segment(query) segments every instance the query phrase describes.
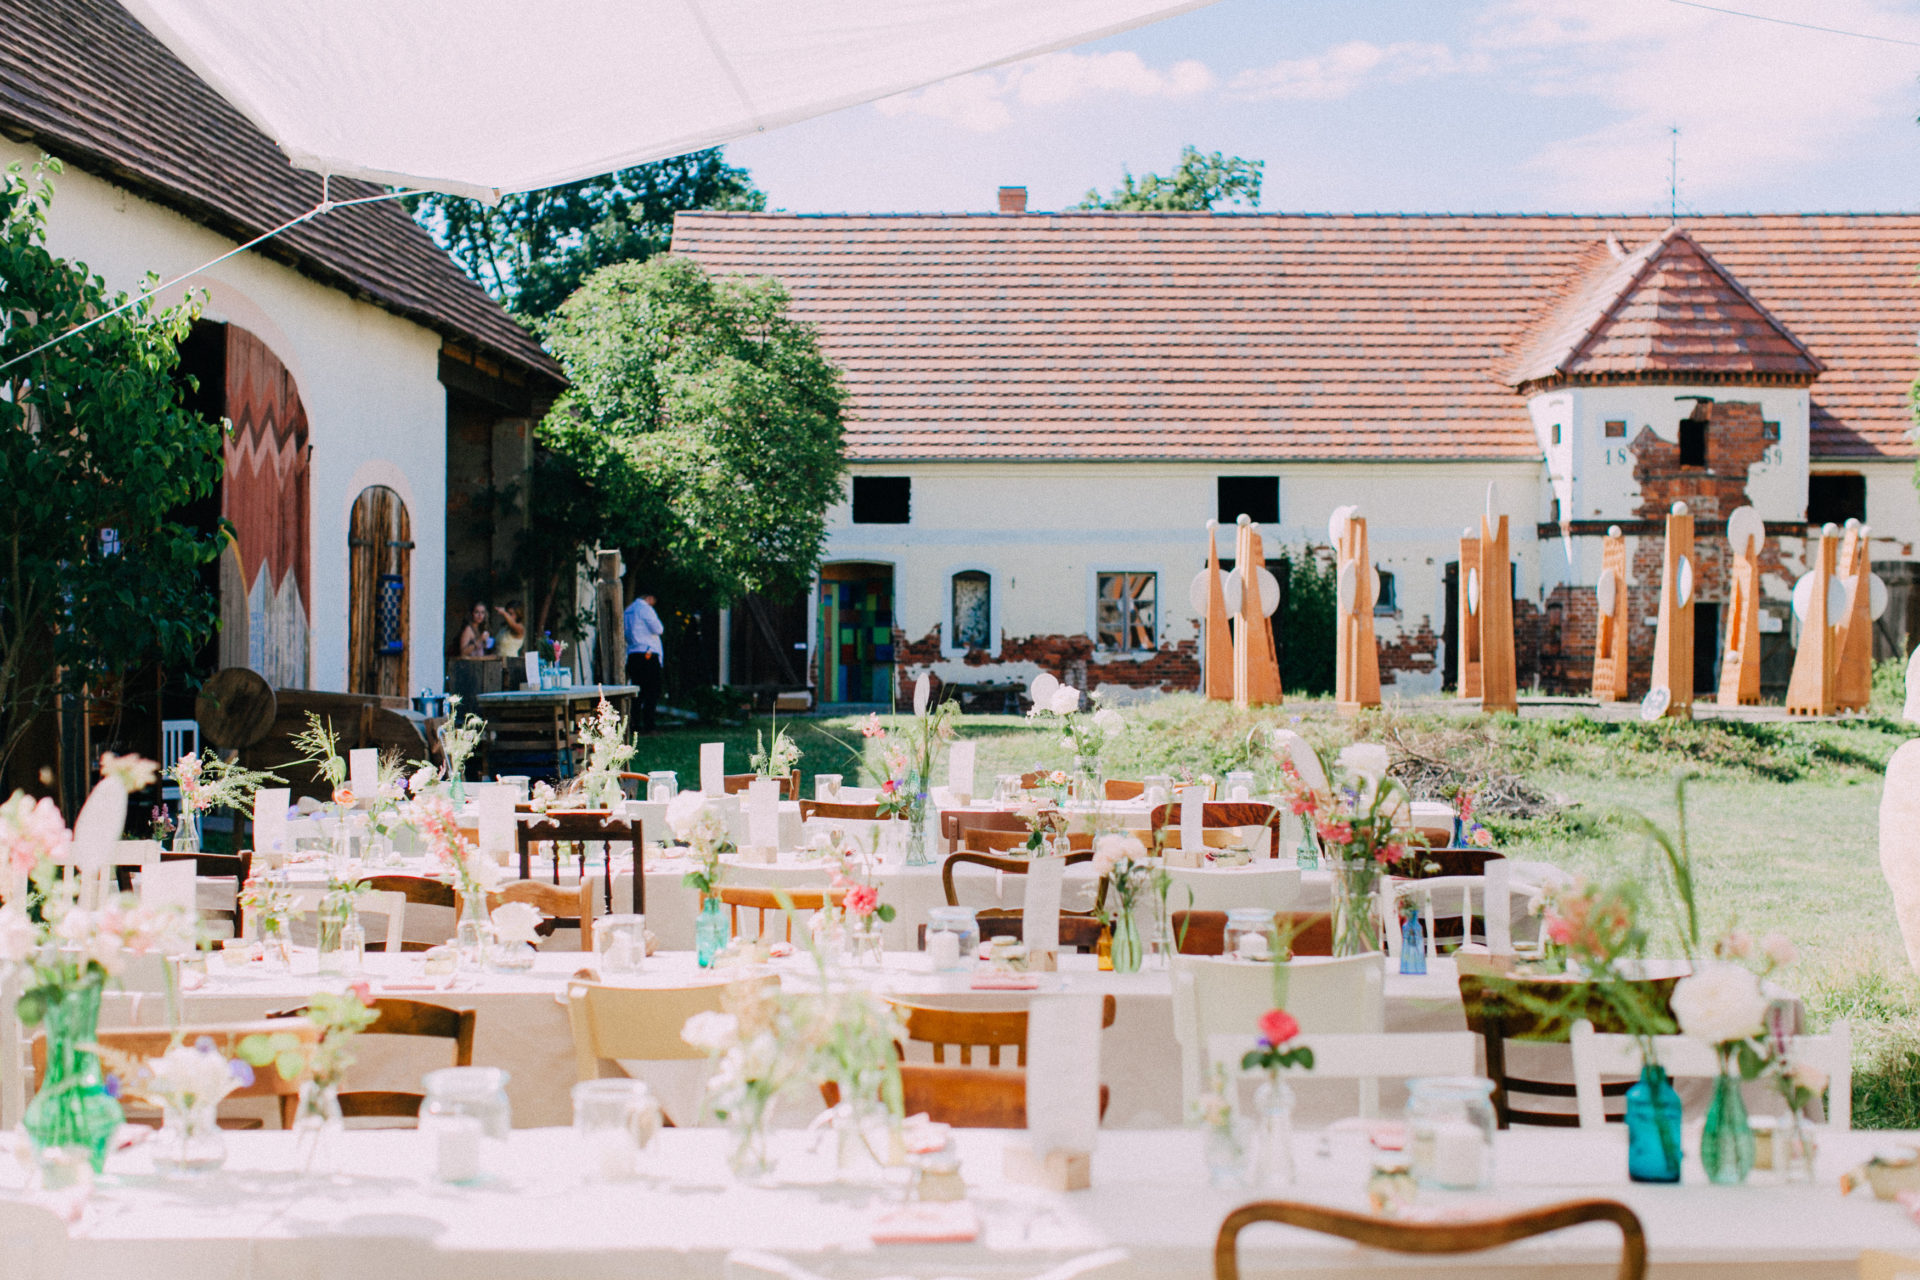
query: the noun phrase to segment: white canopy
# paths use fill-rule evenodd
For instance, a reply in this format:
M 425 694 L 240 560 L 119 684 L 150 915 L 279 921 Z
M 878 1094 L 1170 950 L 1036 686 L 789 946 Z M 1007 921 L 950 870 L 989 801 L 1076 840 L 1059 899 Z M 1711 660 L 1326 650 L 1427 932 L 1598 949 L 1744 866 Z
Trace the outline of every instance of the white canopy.
M 284 149 L 295 165 L 327 173 L 485 198 L 562 183 L 706 147 L 960 74 L 1111 34 L 1206 5 L 1209 0 L 370 0 L 122 0 L 148 29 Z

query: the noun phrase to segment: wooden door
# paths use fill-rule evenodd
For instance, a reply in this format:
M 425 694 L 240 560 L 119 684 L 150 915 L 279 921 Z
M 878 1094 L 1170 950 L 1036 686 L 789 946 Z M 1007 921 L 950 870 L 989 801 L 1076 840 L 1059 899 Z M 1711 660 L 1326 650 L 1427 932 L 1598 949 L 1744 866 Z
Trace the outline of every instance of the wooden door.
M 409 693 L 410 659 L 409 647 L 411 522 L 403 501 L 395 491 L 381 485 L 363 489 L 353 505 L 350 528 L 349 641 L 349 692 L 401 697 Z

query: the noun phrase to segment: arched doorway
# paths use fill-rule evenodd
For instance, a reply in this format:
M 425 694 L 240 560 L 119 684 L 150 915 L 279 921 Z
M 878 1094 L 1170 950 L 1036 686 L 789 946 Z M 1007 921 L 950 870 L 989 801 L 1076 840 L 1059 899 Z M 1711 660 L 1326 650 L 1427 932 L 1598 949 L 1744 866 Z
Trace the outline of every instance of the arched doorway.
M 890 704 L 893 694 L 894 665 L 893 570 L 891 565 L 864 563 L 825 564 L 820 571 L 820 628 L 818 698 L 822 703 Z
M 386 486 L 369 486 L 355 498 L 350 521 L 349 642 L 349 692 L 406 697 L 409 685 L 410 553 L 412 549 L 409 514 L 399 494 Z
M 225 445 L 225 473 L 221 489 L 221 513 L 233 526 L 234 538 L 222 559 L 220 666 L 250 666 L 277 688 L 303 688 L 309 684 L 310 625 L 308 420 L 292 374 L 264 342 L 240 326 L 228 324 L 224 336 L 224 411 L 234 428 Z

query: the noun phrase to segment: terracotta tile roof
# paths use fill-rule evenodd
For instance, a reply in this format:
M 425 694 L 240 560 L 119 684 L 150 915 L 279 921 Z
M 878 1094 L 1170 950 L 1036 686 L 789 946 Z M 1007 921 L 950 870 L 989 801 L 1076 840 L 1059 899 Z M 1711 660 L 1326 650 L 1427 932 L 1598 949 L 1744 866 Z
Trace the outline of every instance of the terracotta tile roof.
M 1609 234 L 1631 251 L 1661 239 L 1667 219 L 1635 216 L 1171 214 L 794 215 L 682 213 L 673 243 L 714 270 L 779 276 L 846 374 L 851 397 L 849 448 L 853 459 L 1516 459 L 1540 456 L 1523 400 L 1506 380 L 1525 348 L 1607 254 Z M 1913 456 L 1908 398 L 1920 328 L 1920 214 L 1711 215 L 1685 221 L 1690 239 L 1826 366 L 1811 388 L 1814 456 Z M 1622 314 L 1618 341 L 1633 337 Z
M 1661 374 L 1736 380 L 1757 375 L 1799 383 L 1811 382 L 1825 367 L 1677 224 L 1629 255 L 1610 238 L 1602 255 L 1583 275 L 1576 271 L 1563 298 L 1516 362 L 1506 380 L 1525 389 L 1543 385 Z
M 71 165 L 169 207 L 235 241 L 246 241 L 315 206 L 321 195 L 320 177 L 292 167 L 269 139 L 190 71 L 113 0 L 0 0 L 0 132 L 54 154 Z M 558 379 L 558 367 L 531 336 L 462 272 L 397 203 L 385 202 L 327 213 L 287 232 L 257 249 L 329 285 L 538 374 Z M 330 186 L 335 199 L 374 194 L 381 188 L 337 179 Z

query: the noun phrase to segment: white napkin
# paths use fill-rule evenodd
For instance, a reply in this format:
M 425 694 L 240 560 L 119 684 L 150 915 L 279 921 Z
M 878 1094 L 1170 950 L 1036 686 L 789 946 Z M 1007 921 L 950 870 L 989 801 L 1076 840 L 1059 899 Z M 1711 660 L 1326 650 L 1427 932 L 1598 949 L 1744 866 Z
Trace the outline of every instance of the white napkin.
M 541 660 L 537 647 L 526 651 L 523 655 L 525 672 L 528 689 L 539 690 L 541 678 L 540 667 Z
M 253 809 L 253 830 L 254 851 L 259 854 L 286 852 L 292 848 L 288 835 L 287 811 L 291 802 L 289 788 L 261 788 L 256 792 Z
M 777 849 L 779 842 L 779 781 L 771 779 L 757 779 L 749 784 L 746 807 L 748 820 L 748 843 L 757 847 Z
M 504 786 L 495 786 L 477 794 L 475 798 L 479 821 L 479 847 L 481 852 L 493 854 L 514 854 L 516 841 L 515 789 Z
M 1035 1155 L 1043 1159 L 1052 1152 L 1092 1153 L 1099 1121 L 1100 1044 L 1102 1001 L 1098 994 L 1045 994 L 1032 997 L 1029 1015 L 1026 1113 L 1029 1138 Z
M 977 744 L 971 741 L 956 741 L 949 747 L 949 770 L 948 787 L 958 797 L 962 796 L 970 798 L 974 795 L 975 772 Z
M 150 864 L 142 868 L 139 885 L 139 899 L 142 906 L 155 909 L 178 908 L 191 915 L 197 912 L 196 864 L 190 860 Z
M 1058 950 L 1059 917 L 1065 859 L 1054 857 L 1032 859 L 1026 877 L 1023 912 L 1023 940 L 1030 954 Z
M 349 775 L 349 786 L 357 799 L 370 800 L 376 796 L 378 788 L 378 750 L 373 748 L 355 748 L 348 751 Z
M 700 769 L 701 791 L 710 798 L 724 795 L 724 743 L 702 743 L 700 750 Z
M 1179 789 L 1177 794 L 1182 850 L 1187 853 L 1189 861 L 1204 858 L 1204 842 L 1203 838 L 1205 787 L 1185 787 Z

